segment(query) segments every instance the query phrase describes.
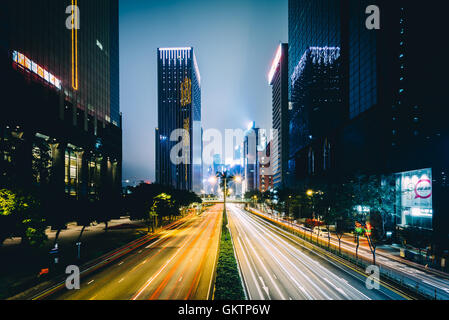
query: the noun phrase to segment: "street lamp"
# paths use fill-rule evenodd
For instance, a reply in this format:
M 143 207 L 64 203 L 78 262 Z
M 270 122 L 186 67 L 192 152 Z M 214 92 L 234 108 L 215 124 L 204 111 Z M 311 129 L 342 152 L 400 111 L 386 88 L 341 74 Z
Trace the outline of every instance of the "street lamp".
M 307 190 L 306 194 L 308 195 L 306 196 L 312 197 L 314 195 L 314 191 L 310 189 L 308 190 Z
M 236 176 L 234 179 L 235 182 L 237 183 L 241 183 L 242 181 L 242 177 L 240 176 Z

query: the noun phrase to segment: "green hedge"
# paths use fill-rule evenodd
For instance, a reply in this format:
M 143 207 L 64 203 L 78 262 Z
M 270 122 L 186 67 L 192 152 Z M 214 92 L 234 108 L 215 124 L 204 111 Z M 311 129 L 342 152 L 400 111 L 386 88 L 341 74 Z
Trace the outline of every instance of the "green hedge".
M 223 223 L 220 245 L 220 251 L 217 268 L 217 273 L 215 285 L 215 291 L 214 300 L 245 300 L 244 292 L 238 269 L 238 266 L 234 255 L 234 251 L 231 236 L 227 228 L 225 223 Z

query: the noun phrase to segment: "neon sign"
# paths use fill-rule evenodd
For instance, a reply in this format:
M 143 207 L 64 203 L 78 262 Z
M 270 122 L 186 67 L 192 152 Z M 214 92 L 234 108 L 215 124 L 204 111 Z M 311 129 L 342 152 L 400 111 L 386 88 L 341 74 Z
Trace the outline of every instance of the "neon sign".
M 77 27 L 73 27 L 78 19 L 78 10 L 76 10 L 77 6 L 77 0 L 72 0 L 72 11 L 73 19 L 71 36 L 72 42 L 72 86 L 74 90 L 78 90 L 79 81 L 78 78 L 78 31 Z
M 58 89 L 61 89 L 62 85 L 61 86 L 61 81 L 52 74 L 27 57 L 21 53 L 16 51 L 13 51 L 13 61 L 15 62 L 24 68 L 35 74 L 39 75 L 38 76 L 54 86 Z
M 432 185 L 430 180 L 428 179 L 420 179 L 416 184 L 414 189 L 415 195 L 415 199 L 421 198 L 422 199 L 427 199 L 431 197 L 432 193 Z

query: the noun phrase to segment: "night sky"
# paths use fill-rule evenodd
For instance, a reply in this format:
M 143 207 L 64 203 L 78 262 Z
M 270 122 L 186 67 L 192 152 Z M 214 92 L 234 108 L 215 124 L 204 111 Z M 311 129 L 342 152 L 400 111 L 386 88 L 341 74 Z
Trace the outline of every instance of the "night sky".
M 120 0 L 120 52 L 121 110 L 123 114 L 123 179 L 138 180 L 154 180 L 155 172 L 155 160 L 154 131 L 157 126 L 157 47 L 175 47 L 194 46 L 201 75 L 202 89 L 202 124 L 204 129 L 215 128 L 220 130 L 224 133 L 224 129 L 246 128 L 249 122 L 254 120 L 259 127 L 271 129 L 271 88 L 267 82 L 267 76 L 276 50 L 280 42 L 287 42 L 288 34 L 288 0 L 186 0 L 182 1 L 168 0 Z

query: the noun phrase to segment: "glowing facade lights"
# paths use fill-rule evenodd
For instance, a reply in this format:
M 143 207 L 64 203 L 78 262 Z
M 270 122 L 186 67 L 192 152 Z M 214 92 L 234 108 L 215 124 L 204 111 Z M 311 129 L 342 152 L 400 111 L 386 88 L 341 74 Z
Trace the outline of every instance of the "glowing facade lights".
M 52 74 L 27 57 L 21 53 L 17 51 L 13 51 L 12 55 L 13 61 L 25 69 L 37 75 L 44 80 L 54 86 L 58 89 L 62 89 L 61 81 Z
M 268 75 L 268 83 L 271 85 L 275 73 L 279 65 L 280 61 L 282 57 L 282 44 L 280 44 L 278 48 L 277 52 L 272 64 L 270 71 Z
M 174 63 L 175 66 L 178 59 L 180 64 L 184 62 L 186 65 L 188 60 L 193 53 L 193 63 L 196 76 L 199 85 L 201 85 L 201 77 L 196 57 L 192 47 L 167 47 L 163 48 L 158 48 L 159 54 L 159 58 L 163 61 L 163 65 L 165 65 L 167 59 L 168 64 Z
M 180 103 L 181 101 L 181 106 L 184 107 L 188 105 L 192 102 L 191 95 L 191 87 L 192 87 L 190 79 L 186 77 L 182 83 L 181 84 L 181 98 Z
M 79 85 L 78 72 L 78 29 L 77 22 L 79 18 L 78 15 L 78 10 L 76 10 L 77 6 L 77 0 L 72 0 L 72 13 L 73 17 L 71 37 L 72 41 L 72 86 L 74 90 L 78 90 Z
M 335 62 L 340 56 L 340 47 L 310 47 L 304 54 L 295 68 L 293 73 L 291 77 L 292 87 L 293 87 L 296 81 L 300 78 L 304 71 L 306 64 L 306 62 L 311 60 L 312 64 L 325 65 L 329 65 Z

